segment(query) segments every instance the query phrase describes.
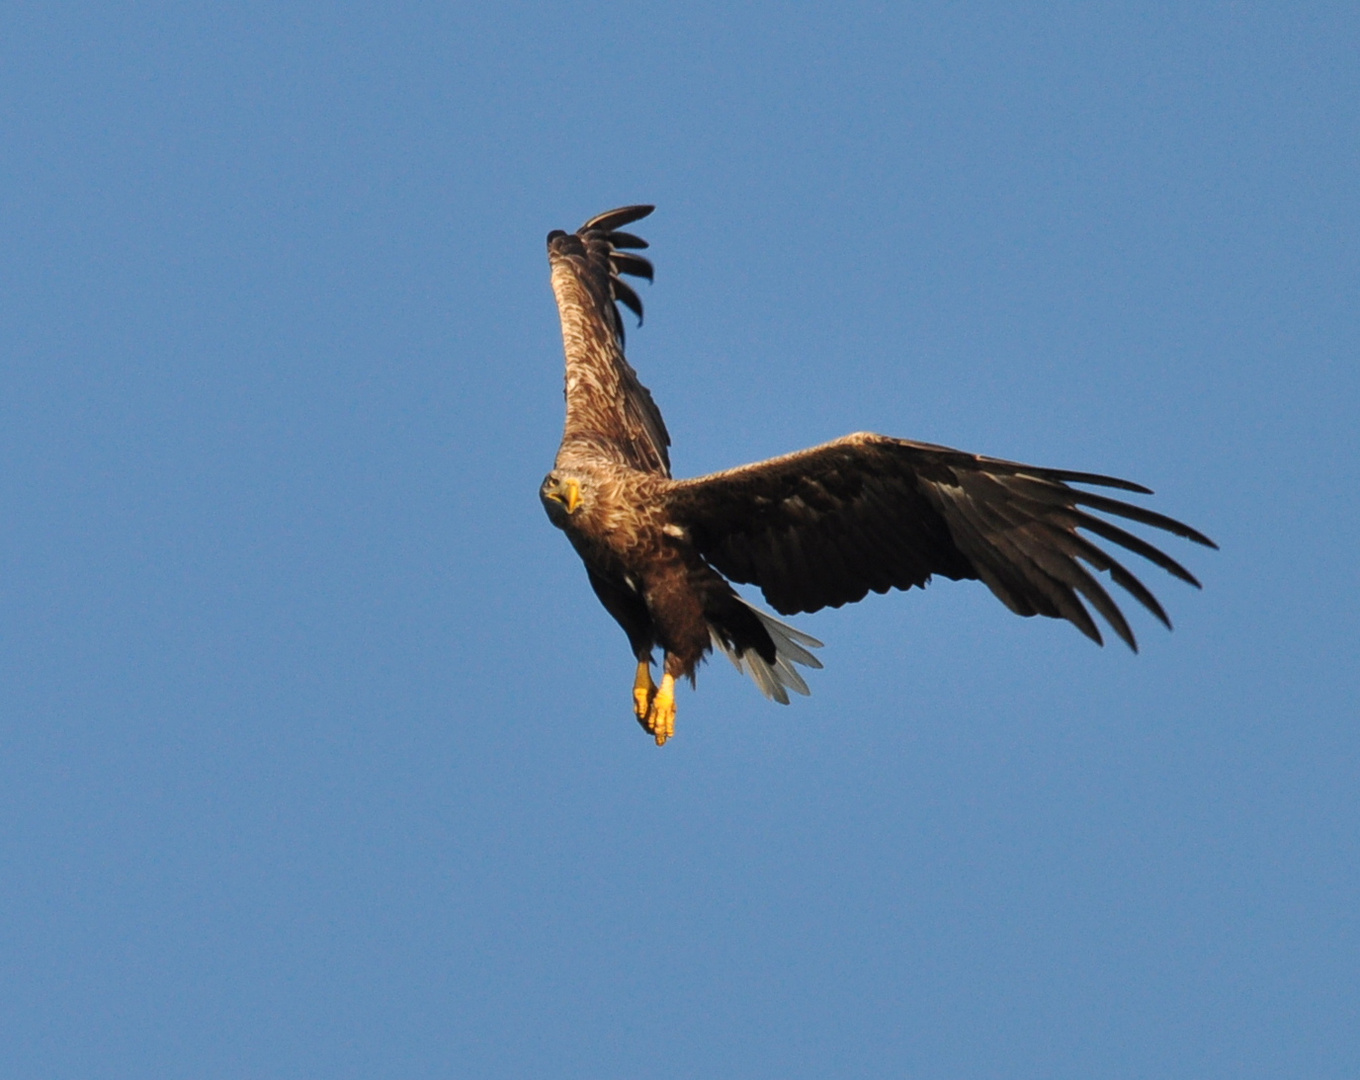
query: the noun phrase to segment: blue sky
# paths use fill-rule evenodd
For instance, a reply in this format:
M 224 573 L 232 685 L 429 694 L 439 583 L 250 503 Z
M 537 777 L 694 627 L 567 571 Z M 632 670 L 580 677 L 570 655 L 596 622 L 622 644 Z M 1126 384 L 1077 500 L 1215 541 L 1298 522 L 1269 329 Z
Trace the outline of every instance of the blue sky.
M 1357 203 L 1360 15 L 1349 4 L 1051 5 L 262 4 L 13 6 L 0 47 L 0 511 L 0 1074 L 18 1077 L 1352 1077 L 1360 1072 L 1360 818 Z M 775 707 L 719 659 L 679 696 L 678 738 L 658 751 L 630 717 L 628 648 L 536 499 L 561 429 L 561 351 L 542 238 L 611 206 L 645 200 L 657 276 L 629 353 L 670 423 L 677 475 L 699 474 L 865 428 L 1043 464 L 1126 475 L 1158 490 L 1153 506 L 1208 531 L 1221 553 L 1167 543 L 1206 584 L 1202 593 L 1148 570 L 1177 630 L 1135 614 L 1142 654 L 1092 646 L 1067 624 L 1014 618 L 978 584 L 945 583 L 795 620 L 827 643 L 810 699 Z

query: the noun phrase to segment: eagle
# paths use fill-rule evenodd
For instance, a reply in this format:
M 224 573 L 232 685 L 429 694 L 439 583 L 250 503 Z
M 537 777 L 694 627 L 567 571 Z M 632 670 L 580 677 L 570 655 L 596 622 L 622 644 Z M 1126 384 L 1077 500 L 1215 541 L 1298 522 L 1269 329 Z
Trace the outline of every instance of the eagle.
M 777 613 L 791 615 L 857 602 L 869 593 L 925 586 L 933 576 L 980 580 L 1015 614 L 1066 619 L 1099 645 L 1103 636 L 1087 605 L 1136 653 L 1136 638 L 1121 610 L 1091 571 L 1102 571 L 1170 629 L 1169 616 L 1148 588 L 1090 535 L 1134 554 L 1198 589 L 1200 583 L 1180 562 L 1106 518 L 1126 519 L 1213 548 L 1214 542 L 1183 522 L 1085 488 L 1152 494 L 1145 486 L 1103 475 L 1028 465 L 863 431 L 794 453 L 689 480 L 671 477 L 667 428 L 652 396 L 626 358 L 623 306 L 642 321 L 643 304 L 624 276 L 653 279 L 652 263 L 637 253 L 648 244 L 622 228 L 652 213 L 654 206 L 635 204 L 599 214 L 572 233 L 554 229 L 546 241 L 564 345 L 566 419 L 556 461 L 540 487 L 541 504 L 581 557 L 596 597 L 624 630 L 637 665 L 632 692 L 634 714 L 659 747 L 674 735 L 677 680 L 695 681 L 696 667 L 716 647 L 769 698 L 787 705 L 789 692 L 810 693 L 798 666 L 821 668 L 812 650 L 823 644 L 743 599 L 730 583 L 754 584 Z M 653 653 L 662 649 L 659 686 L 652 676 Z

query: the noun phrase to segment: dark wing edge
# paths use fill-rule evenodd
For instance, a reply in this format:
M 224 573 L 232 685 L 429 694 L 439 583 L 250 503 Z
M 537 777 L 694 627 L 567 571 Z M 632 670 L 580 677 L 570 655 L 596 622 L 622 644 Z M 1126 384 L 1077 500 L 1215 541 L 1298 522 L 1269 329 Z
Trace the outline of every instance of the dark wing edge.
M 654 212 L 652 205 L 634 205 L 615 209 L 591 218 L 572 235 L 556 229 L 547 236 L 550 261 L 567 263 L 591 298 L 610 340 L 602 348 L 617 370 L 627 420 L 641 427 L 662 471 L 668 475 L 670 437 L 658 406 L 624 355 L 626 336 L 620 304 L 629 309 L 642 325 L 643 307 L 641 299 L 621 275 L 653 280 L 652 262 L 632 252 L 649 247 L 644 239 L 619 229 Z M 637 462 L 644 468 L 648 462 Z
M 620 227 L 650 215 L 656 207 L 650 205 L 635 205 L 615 209 L 593 217 L 581 226 L 573 235 L 580 243 L 593 290 L 602 302 L 600 306 L 610 320 L 621 351 L 626 343 L 625 325 L 618 305 L 622 304 L 634 314 L 640 327 L 643 321 L 643 305 L 636 292 L 619 276 L 624 274 L 653 281 L 654 270 L 650 260 L 631 252 L 649 247 L 646 241 L 632 234 L 618 231 Z M 559 230 L 549 234 L 550 249 L 555 238 L 568 236 Z
M 931 576 L 980 579 L 1015 613 L 1067 619 L 1098 644 L 1104 642 L 1087 604 L 1136 652 L 1137 639 L 1120 609 L 1091 570 L 1101 571 L 1169 628 L 1170 618 L 1148 588 L 1087 533 L 1140 556 L 1187 583 L 1200 587 L 1192 574 L 1163 551 L 1091 511 L 1132 521 L 1214 548 L 1213 541 L 1188 525 L 1140 506 L 1069 486 L 1073 483 L 1146 493 L 1142 486 L 1104 475 L 1035 467 L 946 448 L 862 432 L 800 452 L 711 475 L 675 482 L 667 491 L 672 520 L 687 529 L 698 550 L 715 568 L 734 581 L 758 585 L 774 609 L 787 616 L 857 601 L 868 593 L 924 586 Z

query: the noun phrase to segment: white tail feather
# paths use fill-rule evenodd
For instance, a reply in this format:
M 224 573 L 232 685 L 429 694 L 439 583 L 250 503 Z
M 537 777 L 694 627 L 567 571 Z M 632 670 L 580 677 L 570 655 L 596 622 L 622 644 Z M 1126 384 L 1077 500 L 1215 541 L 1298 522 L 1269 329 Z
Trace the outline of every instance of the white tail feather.
M 824 666 L 807 648 L 822 648 L 822 642 L 742 600 L 760 621 L 770 635 L 776 649 L 776 658 L 772 665 L 751 649 L 740 653 L 728 645 L 715 632 L 711 634 L 714 646 L 728 656 L 736 668 L 749 676 L 764 696 L 783 704 L 789 704 L 787 688 L 805 696 L 811 694 L 808 686 L 793 664 L 798 664 L 819 669 Z

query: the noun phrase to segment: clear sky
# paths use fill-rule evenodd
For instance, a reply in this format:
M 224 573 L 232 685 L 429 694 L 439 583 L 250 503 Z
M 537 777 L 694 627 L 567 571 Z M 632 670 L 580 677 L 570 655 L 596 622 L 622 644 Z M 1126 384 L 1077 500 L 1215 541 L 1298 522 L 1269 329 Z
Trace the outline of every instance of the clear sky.
M 0 1075 L 19 1078 L 500 1077 L 1352 1078 L 1360 1074 L 1360 648 L 1357 202 L 1360 197 L 1360 11 L 1352 4 L 654 4 L 16 4 L 6 8 L 0 71 Z M 658 270 L 629 353 L 668 418 L 677 475 L 711 471 L 865 428 L 1043 464 L 1123 475 L 1157 489 L 1152 506 L 1204 529 L 1222 552 L 1165 542 L 1205 583 L 1200 593 L 1146 567 L 1177 628 L 1132 614 L 1143 652 L 1094 647 L 1067 624 L 1013 617 L 978 584 L 948 582 L 794 620 L 827 643 L 810 699 L 774 706 L 719 658 L 679 695 L 678 737 L 659 751 L 631 718 L 629 649 L 536 497 L 562 427 L 561 347 L 542 239 L 631 201 L 659 206 L 642 226 Z

